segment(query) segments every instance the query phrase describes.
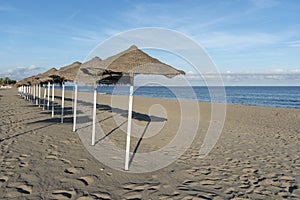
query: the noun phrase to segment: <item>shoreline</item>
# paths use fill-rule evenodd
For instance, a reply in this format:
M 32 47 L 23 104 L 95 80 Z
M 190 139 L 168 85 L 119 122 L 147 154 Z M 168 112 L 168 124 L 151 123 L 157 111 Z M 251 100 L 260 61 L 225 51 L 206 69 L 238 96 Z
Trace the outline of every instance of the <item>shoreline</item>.
M 246 103 L 234 103 L 230 102 L 229 103 L 230 99 L 228 101 L 228 95 L 226 95 L 226 103 L 218 102 L 212 102 L 215 104 L 235 105 L 253 106 L 262 107 L 279 108 L 296 109 L 300 109 L 300 107 L 291 106 L 287 105 L 273 105 L 269 104 L 263 105 L 258 105 L 258 103 L 250 103 L 252 102 Z M 183 98 L 171 97 L 157 97 L 147 96 L 139 94 L 137 96 L 135 93 L 134 97 L 142 98 L 159 99 L 172 100 L 177 101 L 177 100 L 181 101 L 185 101 L 203 103 L 213 103 L 210 101 L 205 101 L 198 99 L 192 99 L 181 97 Z M 98 90 L 98 95 L 102 95 L 103 94 L 108 95 L 112 95 L 101 91 L 101 89 L 100 88 L 100 93 L 98 88 Z M 232 88 L 241 87 L 254 87 L 252 86 L 224 86 L 227 87 L 234 87 Z M 277 86 L 280 87 L 293 87 L 300 88 L 300 86 Z M 79 92 L 91 93 L 93 92 L 92 88 L 90 91 L 81 91 Z M 276 86 L 253 86 L 256 87 L 278 87 Z M 119 95 L 114 94 L 114 96 L 127 96 L 129 95 L 117 94 Z M 74 91 L 66 88 L 66 92 L 67 91 L 73 92 Z M 206 86 L 193 86 L 196 87 L 202 87 L 204 88 Z M 60 87 L 56 87 L 56 89 L 61 90 L 61 88 Z M 85 86 L 83 87 L 87 87 L 89 86 Z M 109 86 L 107 87 L 111 87 L 113 86 Z M 128 86 L 123 86 L 126 87 Z

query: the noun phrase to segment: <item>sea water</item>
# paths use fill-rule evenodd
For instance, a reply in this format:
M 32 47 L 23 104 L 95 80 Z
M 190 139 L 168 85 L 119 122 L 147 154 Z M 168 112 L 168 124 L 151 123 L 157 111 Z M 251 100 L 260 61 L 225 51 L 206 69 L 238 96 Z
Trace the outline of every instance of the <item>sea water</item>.
M 136 86 L 134 89 L 134 96 L 138 96 L 150 98 L 154 98 L 175 99 L 196 101 L 203 102 L 212 102 L 232 104 L 237 104 L 255 106 L 282 107 L 280 108 L 295 108 L 300 109 L 300 86 L 227 86 L 223 88 L 210 88 L 203 86 L 181 87 L 177 87 L 169 86 L 171 87 L 155 86 L 144 86 L 140 87 Z M 99 86 L 97 89 L 99 93 L 114 95 L 129 95 L 129 86 Z M 85 86 L 80 86 L 78 91 L 87 92 L 92 92 L 94 88 Z M 66 86 L 66 90 L 73 90 L 73 86 Z M 223 89 L 224 93 L 221 93 Z

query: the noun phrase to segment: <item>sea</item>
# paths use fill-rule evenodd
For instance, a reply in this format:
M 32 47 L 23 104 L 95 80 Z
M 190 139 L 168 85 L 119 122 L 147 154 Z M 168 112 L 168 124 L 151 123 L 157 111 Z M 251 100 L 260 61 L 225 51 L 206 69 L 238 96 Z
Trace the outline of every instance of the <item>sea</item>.
M 170 86 L 166 87 L 162 86 L 143 86 L 139 87 L 134 87 L 134 96 L 153 98 L 174 99 L 195 101 L 202 102 L 208 102 L 232 104 L 236 104 L 252 106 L 262 106 L 284 108 L 293 108 L 300 109 L 300 86 L 225 86 L 224 88 L 218 87 L 194 86 L 189 87 L 183 86 L 178 87 Z M 97 86 L 98 93 L 114 95 L 129 95 L 129 86 Z M 85 86 L 79 86 L 79 91 L 86 92 L 92 92 L 94 88 Z M 73 86 L 66 86 L 66 90 L 73 90 Z

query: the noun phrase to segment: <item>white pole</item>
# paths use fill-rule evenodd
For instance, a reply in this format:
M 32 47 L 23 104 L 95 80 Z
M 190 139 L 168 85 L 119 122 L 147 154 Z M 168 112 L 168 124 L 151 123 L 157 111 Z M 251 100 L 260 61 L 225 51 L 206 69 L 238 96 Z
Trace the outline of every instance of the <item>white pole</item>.
M 95 143 L 95 138 L 96 122 L 96 113 L 97 97 L 97 86 L 94 86 L 94 97 L 93 112 L 93 117 L 92 132 L 92 144 L 94 147 Z
M 132 112 L 133 96 L 133 80 L 134 76 L 130 77 L 131 81 L 130 89 L 129 100 L 128 117 L 127 134 L 126 145 L 126 149 L 125 166 L 125 167 L 126 172 L 129 168 L 129 163 L 130 147 L 130 137 L 131 133 L 132 117 Z
M 38 106 L 40 107 L 41 93 L 41 86 L 42 85 L 38 84 Z
M 26 98 L 24 99 L 28 100 L 28 86 L 25 86 L 26 96 Z
M 30 101 L 30 86 L 28 84 L 28 101 Z
M 50 104 L 50 82 L 48 82 L 48 89 L 47 94 L 48 92 L 47 103 L 47 110 L 49 110 Z
M 55 88 L 54 87 L 55 85 L 53 81 L 52 88 L 52 119 L 54 116 L 54 94 L 55 96 L 54 90 Z
M 35 85 L 36 90 L 35 88 L 36 93 L 35 96 L 36 96 L 35 101 L 36 99 L 35 104 L 38 105 L 38 101 L 39 95 L 38 96 L 39 89 L 38 85 Z
M 77 91 L 78 93 L 77 89 L 78 91 L 78 86 L 76 82 L 75 83 L 75 88 L 74 103 L 73 118 L 73 130 L 75 133 L 76 129 L 76 120 L 77 110 L 76 112 L 77 106 L 77 94 L 78 96 Z
M 29 92 L 30 96 L 29 97 L 29 101 L 32 101 L 32 86 L 29 86 Z
M 31 86 L 31 100 L 33 104 L 34 102 L 34 97 L 35 99 L 34 94 L 35 90 L 34 92 L 34 86 Z
M 29 86 L 30 92 L 30 101 L 32 101 L 33 96 L 32 93 L 32 89 L 33 91 L 32 86 Z
M 33 88 L 32 92 L 33 96 L 32 94 L 33 98 L 33 104 L 35 100 L 35 94 L 36 90 L 35 89 L 35 85 L 32 86 Z
M 29 100 L 29 86 L 26 86 L 26 100 Z
M 45 110 L 45 105 L 47 92 L 47 88 L 45 86 L 44 90 L 43 103 L 43 110 Z
M 65 85 L 63 81 L 62 83 L 62 98 L 61 113 L 61 123 L 63 123 L 64 117 L 64 101 L 65 89 Z
M 30 91 L 30 86 L 28 86 L 28 101 L 30 101 L 30 94 L 31 96 Z

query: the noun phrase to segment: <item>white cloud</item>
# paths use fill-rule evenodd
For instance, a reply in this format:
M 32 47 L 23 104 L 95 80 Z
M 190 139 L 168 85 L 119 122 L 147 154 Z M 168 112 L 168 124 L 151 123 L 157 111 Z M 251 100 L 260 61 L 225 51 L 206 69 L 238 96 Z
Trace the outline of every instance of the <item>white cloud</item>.
M 217 80 L 219 79 L 221 74 L 222 80 L 223 78 L 224 85 L 300 85 L 300 70 L 286 70 L 278 69 L 276 70 L 269 71 L 258 73 L 234 73 L 234 72 L 218 74 L 211 73 L 203 74 L 187 74 L 186 77 L 189 81 L 194 82 L 198 80 L 198 82 L 206 80 L 206 82 Z
M 32 65 L 28 67 L 28 70 L 38 70 L 43 69 L 43 67 Z
M 44 69 L 46 68 L 39 66 L 32 65 L 27 67 L 21 66 L 14 68 L 13 68 L 3 71 L 0 72 L 1 77 L 8 77 L 15 80 L 19 80 L 18 81 L 31 76 L 36 75 L 46 70 Z

